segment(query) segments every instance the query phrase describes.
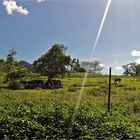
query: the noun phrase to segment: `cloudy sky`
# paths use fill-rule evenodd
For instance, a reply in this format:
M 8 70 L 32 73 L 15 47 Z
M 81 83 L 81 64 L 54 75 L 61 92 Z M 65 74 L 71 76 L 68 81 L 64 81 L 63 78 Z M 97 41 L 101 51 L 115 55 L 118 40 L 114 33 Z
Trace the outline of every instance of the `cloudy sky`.
M 17 58 L 20 60 L 25 60 L 31 62 L 47 51 L 54 43 L 59 43 L 63 44 L 68 47 L 67 53 L 81 60 L 88 60 L 90 56 L 93 45 L 95 41 L 96 37 L 108 0 L 0 0 L 0 57 L 4 59 L 9 49 L 14 48 L 17 52 Z M 112 0 L 101 34 L 100 38 L 95 50 L 93 57 L 98 59 L 107 67 L 112 66 L 117 71 L 121 71 L 121 66 L 130 62 L 140 63 L 140 0 Z

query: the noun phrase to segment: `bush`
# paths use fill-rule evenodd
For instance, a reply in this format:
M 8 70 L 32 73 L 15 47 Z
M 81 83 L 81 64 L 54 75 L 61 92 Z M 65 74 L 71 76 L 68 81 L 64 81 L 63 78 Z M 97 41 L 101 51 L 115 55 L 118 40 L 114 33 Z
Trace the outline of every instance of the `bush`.
M 102 112 L 94 106 L 91 108 L 90 104 L 81 103 L 79 110 L 75 113 L 75 119 L 71 122 L 75 107 L 71 104 L 57 101 L 54 105 L 49 106 L 44 112 L 38 110 L 33 109 L 33 104 L 20 105 L 14 106 L 13 110 L 9 111 L 0 109 L 0 139 L 46 139 L 44 138 L 51 139 L 64 139 L 68 137 L 68 130 L 70 125 L 72 129 L 72 133 L 70 133 L 70 139 L 88 139 L 86 138 L 95 139 L 140 139 L 140 130 L 139 126 L 135 123 L 131 122 L 131 120 L 115 111 L 110 113 Z M 69 124 L 72 123 L 72 125 Z
M 77 87 L 73 86 L 69 86 L 68 89 L 69 92 L 75 92 L 79 89 Z
M 99 96 L 103 95 L 102 89 L 98 87 L 94 87 L 94 88 L 87 89 L 86 93 L 87 91 L 87 94 L 95 96 Z

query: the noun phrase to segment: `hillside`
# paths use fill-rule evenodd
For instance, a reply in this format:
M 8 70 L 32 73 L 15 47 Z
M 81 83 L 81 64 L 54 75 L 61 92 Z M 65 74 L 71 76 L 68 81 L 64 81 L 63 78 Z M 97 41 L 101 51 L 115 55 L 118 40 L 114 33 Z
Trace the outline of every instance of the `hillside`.
M 51 90 L 47 89 L 45 90 L 41 89 L 29 90 L 14 90 L 1 89 L 0 94 L 0 139 L 6 138 L 9 139 L 65 139 L 69 138 L 74 139 L 119 139 L 140 139 L 140 91 L 140 77 L 120 77 L 123 79 L 119 85 L 114 85 L 112 78 L 111 103 L 111 111 L 109 114 L 107 111 L 107 104 L 108 82 L 108 76 L 98 76 L 90 74 L 87 79 L 86 83 L 81 95 L 82 96 L 81 100 L 80 105 L 77 104 L 84 75 L 85 74 L 76 73 L 62 79 L 63 87 L 58 89 Z M 46 80 L 48 78 L 43 76 L 42 79 Z
M 21 60 L 19 63 L 23 66 L 30 70 L 32 69 L 32 64 L 28 63 L 27 61 Z

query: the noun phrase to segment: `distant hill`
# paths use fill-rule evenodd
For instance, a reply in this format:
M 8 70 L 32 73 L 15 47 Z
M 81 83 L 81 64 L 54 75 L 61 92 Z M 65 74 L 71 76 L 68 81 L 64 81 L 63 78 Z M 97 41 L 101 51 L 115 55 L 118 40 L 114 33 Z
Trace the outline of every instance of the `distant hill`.
M 30 70 L 32 69 L 32 64 L 28 63 L 27 61 L 21 60 L 19 63 L 23 66 Z

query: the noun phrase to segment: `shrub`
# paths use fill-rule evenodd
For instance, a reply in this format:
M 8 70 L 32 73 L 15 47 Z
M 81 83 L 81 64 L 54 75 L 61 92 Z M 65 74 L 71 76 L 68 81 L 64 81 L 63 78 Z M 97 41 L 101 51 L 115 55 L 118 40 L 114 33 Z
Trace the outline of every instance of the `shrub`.
M 69 86 L 68 89 L 69 92 L 75 92 L 79 89 L 77 87 L 73 86 Z
M 87 91 L 87 94 L 95 96 L 99 96 L 103 95 L 102 89 L 98 87 L 93 87 L 95 88 L 91 88 L 87 89 L 86 93 Z

